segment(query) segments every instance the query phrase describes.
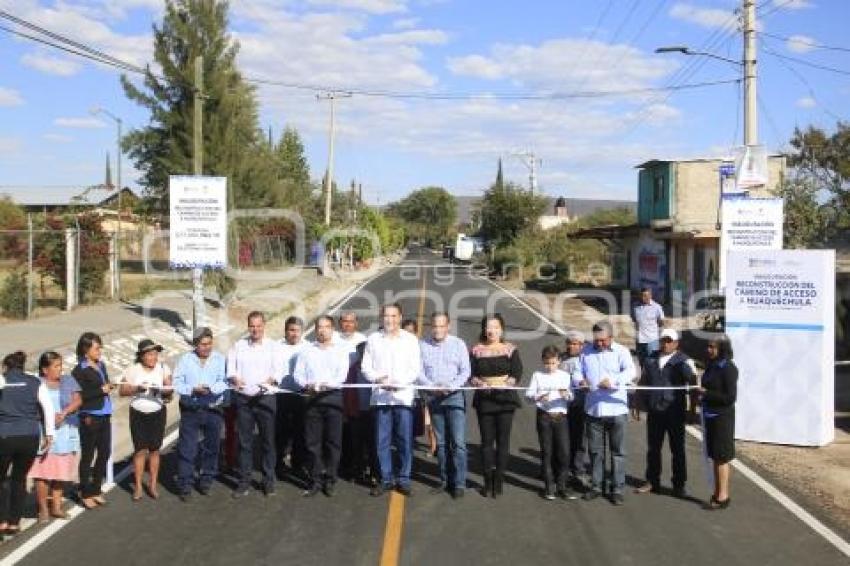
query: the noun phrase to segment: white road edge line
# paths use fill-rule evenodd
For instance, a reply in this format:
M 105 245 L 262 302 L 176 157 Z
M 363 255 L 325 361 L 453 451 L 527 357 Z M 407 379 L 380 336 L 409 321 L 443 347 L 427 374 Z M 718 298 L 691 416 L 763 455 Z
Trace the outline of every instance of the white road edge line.
M 75 506 L 68 511 L 68 518 L 63 520 L 55 520 L 25 542 L 6 557 L 0 561 L 0 566 L 13 566 L 23 559 L 85 511 L 82 506 Z M 363 282 L 341 298 L 336 303 L 328 312 L 332 314 L 367 285 L 384 273 L 386 268 Z M 114 483 L 103 485 L 103 491 L 107 493 L 129 476 L 132 470 L 132 465 L 127 464 L 114 478 Z M 176 441 L 179 435 L 179 429 L 175 429 L 164 438 L 162 448 L 167 448 Z M 312 332 L 312 328 L 304 333 L 305 337 Z
M 68 511 L 68 518 L 64 520 L 55 520 L 16 549 L 0 562 L 0 566 L 11 566 L 16 564 L 66 526 L 74 519 L 83 514 L 85 510 L 82 506 L 75 506 Z M 103 491 L 107 493 L 111 491 L 128 477 L 132 470 L 132 465 L 128 464 L 114 478 L 114 483 L 103 485 Z M 163 449 L 174 443 L 178 437 L 179 430 L 175 429 L 163 439 Z
M 533 308 L 511 291 L 485 277 L 476 277 L 477 278 L 486 281 L 511 297 L 518 303 L 523 306 L 540 319 L 549 325 L 562 335 L 566 335 L 567 332 L 554 322 Z
M 820 521 L 772 484 L 737 459 L 732 462 L 733 467 L 739 471 L 757 486 L 815 532 L 820 535 L 846 556 L 850 557 L 850 544 L 834 531 Z M 510 291 L 487 278 L 481 278 L 497 288 L 511 296 L 540 319 L 548 323 L 556 330 L 562 334 L 567 334 L 561 327 L 532 308 Z M 698 440 L 702 441 L 702 432 L 689 425 L 687 431 Z

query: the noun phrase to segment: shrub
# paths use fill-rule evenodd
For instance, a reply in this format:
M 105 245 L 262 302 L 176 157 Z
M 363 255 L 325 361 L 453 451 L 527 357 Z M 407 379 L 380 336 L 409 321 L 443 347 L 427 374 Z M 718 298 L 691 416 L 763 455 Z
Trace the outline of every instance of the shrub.
M 22 270 L 18 269 L 11 272 L 6 278 L 0 288 L 0 312 L 7 316 L 12 318 L 23 319 L 27 317 L 27 302 L 28 298 L 27 289 L 27 274 Z

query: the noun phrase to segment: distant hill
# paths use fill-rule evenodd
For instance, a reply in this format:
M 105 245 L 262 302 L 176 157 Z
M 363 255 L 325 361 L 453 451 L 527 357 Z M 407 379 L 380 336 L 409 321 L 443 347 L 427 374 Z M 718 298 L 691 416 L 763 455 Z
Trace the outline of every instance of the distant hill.
M 636 201 L 617 200 L 582 199 L 578 198 L 565 198 L 569 217 L 582 217 L 592 213 L 598 210 L 616 208 L 628 208 L 636 213 L 637 205 Z M 462 196 L 456 196 L 458 207 L 458 223 L 463 224 L 469 222 L 471 217 L 471 212 L 476 205 L 480 202 L 481 197 Z M 543 214 L 554 215 L 555 203 L 558 197 L 548 197 L 549 204 Z

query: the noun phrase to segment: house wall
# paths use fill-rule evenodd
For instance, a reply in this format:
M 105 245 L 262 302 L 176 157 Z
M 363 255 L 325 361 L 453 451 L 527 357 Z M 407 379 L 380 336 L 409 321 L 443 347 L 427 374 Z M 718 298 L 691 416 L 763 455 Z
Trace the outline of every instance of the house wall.
M 711 161 L 677 162 L 672 164 L 673 171 L 672 180 L 676 189 L 672 193 L 674 200 L 673 230 L 677 232 L 698 231 L 713 231 L 717 223 L 720 192 L 719 173 L 720 159 Z M 750 191 L 750 196 L 763 198 L 772 196 L 772 192 L 777 188 L 785 173 L 785 157 L 771 157 L 768 161 L 768 185 Z
M 671 163 L 660 163 L 656 165 L 640 170 L 638 176 L 638 222 L 641 227 L 649 227 L 652 220 L 671 218 L 672 194 L 675 190 L 675 179 L 671 176 Z

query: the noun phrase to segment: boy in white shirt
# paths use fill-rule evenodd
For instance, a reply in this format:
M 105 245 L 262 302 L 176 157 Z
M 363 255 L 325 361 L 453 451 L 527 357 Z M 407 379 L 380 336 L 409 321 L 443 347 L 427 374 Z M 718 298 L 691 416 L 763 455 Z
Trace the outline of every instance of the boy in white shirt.
M 560 352 L 557 347 L 551 345 L 545 347 L 542 352 L 542 369 L 534 372 L 526 394 L 528 400 L 535 403 L 537 408 L 536 425 L 540 447 L 545 488 L 543 496 L 546 500 L 555 500 L 556 493 L 564 499 L 577 499 L 576 495 L 566 487 L 566 482 L 569 470 L 569 433 L 567 416 L 569 404 L 573 397 L 571 389 L 571 376 L 559 368 Z

